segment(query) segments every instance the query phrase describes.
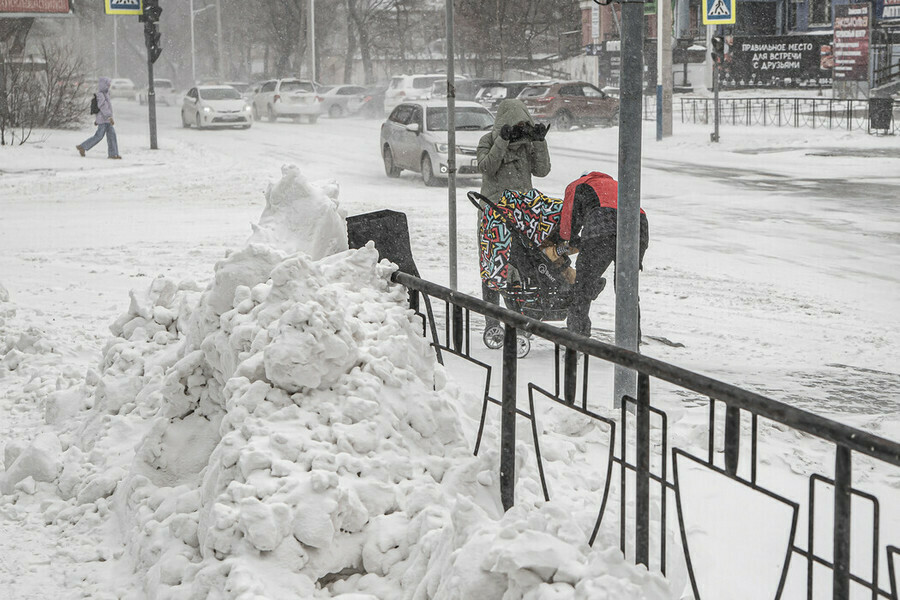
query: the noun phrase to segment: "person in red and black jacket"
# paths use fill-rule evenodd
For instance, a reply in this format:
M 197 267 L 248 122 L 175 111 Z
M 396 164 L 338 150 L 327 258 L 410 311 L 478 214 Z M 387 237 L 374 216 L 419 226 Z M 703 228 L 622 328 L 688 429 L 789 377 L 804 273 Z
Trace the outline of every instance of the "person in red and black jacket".
M 575 333 L 590 337 L 591 323 L 589 315 L 590 305 L 604 289 L 606 282 L 603 275 L 616 256 L 617 232 L 617 206 L 618 184 L 611 176 L 599 172 L 589 172 L 566 187 L 560 223 L 558 254 L 565 255 L 570 247 L 578 249 L 575 284 L 571 292 L 567 314 L 567 328 Z M 641 269 L 644 254 L 649 244 L 649 227 L 646 215 L 642 209 L 640 215 L 640 238 L 639 247 Z

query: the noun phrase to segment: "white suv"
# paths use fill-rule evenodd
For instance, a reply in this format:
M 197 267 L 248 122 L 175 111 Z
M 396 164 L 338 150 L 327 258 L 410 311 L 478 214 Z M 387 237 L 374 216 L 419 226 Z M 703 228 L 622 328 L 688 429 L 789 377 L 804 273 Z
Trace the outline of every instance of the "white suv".
M 315 84 L 309 81 L 294 79 L 268 80 L 261 84 L 257 93 L 253 96 L 251 105 L 254 118 L 259 120 L 265 117 L 272 123 L 279 117 L 288 117 L 298 121 L 304 115 L 310 123 L 315 123 L 322 110 L 321 104 L 322 99 L 317 93 Z
M 446 81 L 447 74 L 418 74 L 416 75 L 408 75 L 396 76 L 392 78 L 386 91 L 384 103 L 385 115 L 390 115 L 394 108 L 402 102 L 421 100 L 426 100 L 430 98 L 432 86 L 437 82 Z M 455 80 L 463 80 L 467 77 L 456 75 Z

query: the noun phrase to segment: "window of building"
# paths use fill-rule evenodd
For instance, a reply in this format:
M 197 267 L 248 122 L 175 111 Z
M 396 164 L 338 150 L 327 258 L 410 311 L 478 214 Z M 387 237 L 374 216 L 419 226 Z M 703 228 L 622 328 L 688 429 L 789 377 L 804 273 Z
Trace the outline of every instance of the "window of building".
M 832 26 L 831 0 L 810 0 L 809 8 L 810 6 L 809 25 L 812 26 Z

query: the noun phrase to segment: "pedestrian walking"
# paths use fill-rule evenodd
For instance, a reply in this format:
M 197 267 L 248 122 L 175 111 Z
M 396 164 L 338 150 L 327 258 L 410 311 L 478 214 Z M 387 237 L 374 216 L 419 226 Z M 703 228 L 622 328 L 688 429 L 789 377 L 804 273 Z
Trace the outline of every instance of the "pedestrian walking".
M 83 158 L 86 152 L 102 140 L 105 136 L 107 140 L 109 159 L 122 159 L 118 151 L 116 135 L 114 125 L 113 111 L 109 93 L 111 79 L 107 77 L 100 77 L 98 83 L 98 90 L 91 105 L 91 113 L 95 115 L 95 124 L 97 128 L 95 134 L 75 147 Z
M 482 173 L 481 194 L 496 203 L 505 190 L 509 190 L 524 193 L 532 189 L 532 176 L 545 177 L 551 168 L 549 152 L 545 138 L 550 126 L 535 123 L 524 103 L 516 98 L 500 101 L 492 130 L 480 139 L 477 150 L 478 171 Z M 499 305 L 499 291 L 482 282 L 482 296 L 484 300 Z M 481 214 L 479 213 L 478 237 L 479 243 L 483 236 Z M 489 318 L 486 322 L 486 331 L 499 324 Z
M 616 257 L 617 237 L 617 198 L 618 184 L 611 176 L 599 172 L 590 172 L 568 185 L 565 191 L 564 200 L 560 221 L 560 242 L 555 252 L 562 256 L 577 248 L 578 255 L 575 284 L 570 296 L 567 314 L 567 328 L 572 332 L 589 337 L 591 329 L 589 313 L 591 303 L 599 296 L 606 284 L 604 273 Z M 649 244 L 649 226 L 645 212 L 641 208 L 640 221 L 639 260 L 642 268 L 644 254 Z

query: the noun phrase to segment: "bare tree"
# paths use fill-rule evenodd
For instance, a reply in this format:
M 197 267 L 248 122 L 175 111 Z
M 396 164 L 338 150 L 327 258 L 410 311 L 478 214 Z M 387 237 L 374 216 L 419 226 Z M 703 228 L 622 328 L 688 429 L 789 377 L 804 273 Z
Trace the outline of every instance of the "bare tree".
M 79 125 L 89 111 L 83 74 L 84 66 L 82 59 L 68 47 L 55 45 L 42 45 L 37 57 L 19 58 L 7 58 L 0 62 L 0 76 L 7 87 L 0 113 L 0 145 L 13 144 L 20 145 L 26 143 L 36 128 L 69 128 Z

